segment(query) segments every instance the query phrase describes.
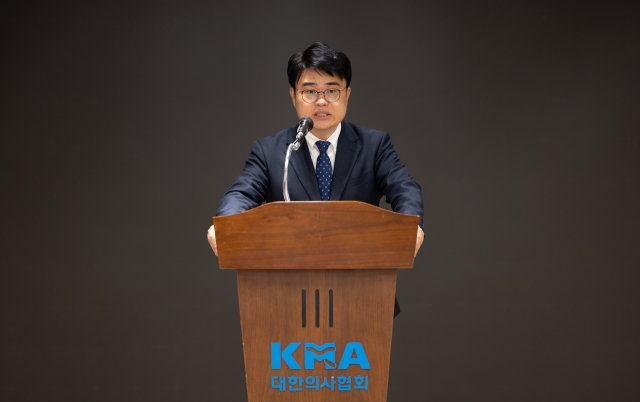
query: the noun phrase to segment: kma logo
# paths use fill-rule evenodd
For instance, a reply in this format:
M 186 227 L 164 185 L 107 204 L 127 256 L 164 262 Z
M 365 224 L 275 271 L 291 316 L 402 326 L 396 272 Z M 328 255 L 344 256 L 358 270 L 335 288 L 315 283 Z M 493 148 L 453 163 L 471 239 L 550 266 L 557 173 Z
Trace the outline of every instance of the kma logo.
M 314 370 L 316 361 L 324 363 L 325 369 L 330 370 L 336 369 L 336 349 L 335 343 L 326 343 L 322 345 L 307 342 L 304 345 L 304 366 L 305 370 Z M 302 343 L 298 342 L 290 343 L 283 351 L 280 342 L 273 342 L 271 345 L 271 369 L 278 370 L 282 368 L 282 360 L 291 370 L 300 370 L 301 366 L 292 355 Z M 368 370 L 370 367 L 365 351 L 361 343 L 357 342 L 350 342 L 346 344 L 339 363 L 337 369 L 342 370 L 347 370 L 350 365 L 358 365 L 362 369 Z

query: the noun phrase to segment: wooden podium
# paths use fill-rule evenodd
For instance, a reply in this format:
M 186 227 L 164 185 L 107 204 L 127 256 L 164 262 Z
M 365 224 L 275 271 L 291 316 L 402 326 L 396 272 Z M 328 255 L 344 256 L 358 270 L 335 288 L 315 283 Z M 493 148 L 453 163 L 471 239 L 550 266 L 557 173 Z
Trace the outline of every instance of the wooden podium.
M 397 268 L 413 268 L 418 217 L 395 213 L 357 201 L 325 201 L 321 202 L 273 202 L 237 215 L 214 217 L 220 269 L 237 269 L 237 279 L 248 396 L 249 402 L 284 401 L 386 401 L 387 395 Z

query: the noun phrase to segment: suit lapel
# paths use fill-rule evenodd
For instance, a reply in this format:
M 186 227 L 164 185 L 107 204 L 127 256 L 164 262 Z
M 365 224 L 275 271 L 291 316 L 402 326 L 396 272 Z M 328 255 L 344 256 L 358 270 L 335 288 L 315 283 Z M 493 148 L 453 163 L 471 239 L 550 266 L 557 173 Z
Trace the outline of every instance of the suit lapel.
M 348 123 L 342 122 L 342 130 L 339 137 L 332 183 L 331 190 L 330 200 L 340 200 L 359 154 L 362 148 L 359 140 L 356 134 Z M 316 189 L 319 195 L 319 191 L 316 184 Z
M 310 200 L 313 201 L 320 201 L 321 197 L 316 178 L 315 172 L 306 140 L 304 140 L 298 151 L 293 151 L 290 160 L 290 165 L 293 169 L 298 177 Z M 294 130 L 289 143 L 293 142 L 295 138 L 295 130 Z

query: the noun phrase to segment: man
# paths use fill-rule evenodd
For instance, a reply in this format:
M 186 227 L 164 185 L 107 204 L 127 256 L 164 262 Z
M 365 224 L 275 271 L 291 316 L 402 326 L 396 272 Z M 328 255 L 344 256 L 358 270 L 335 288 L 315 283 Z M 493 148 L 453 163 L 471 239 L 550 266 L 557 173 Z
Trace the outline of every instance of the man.
M 291 201 L 356 200 L 378 206 L 383 194 L 395 212 L 421 216 L 417 231 L 415 254 L 423 243 L 423 204 L 420 186 L 413 180 L 395 152 L 389 134 L 380 131 L 362 128 L 343 121 L 351 91 L 351 63 L 345 54 L 323 43 L 315 43 L 301 53 L 294 54 L 289 60 L 287 72 L 290 85 L 290 95 L 298 118 L 309 117 L 313 120 L 313 127 L 298 151 L 292 153 L 289 170 L 288 187 Z M 295 126 L 270 137 L 254 142 L 242 173 L 220 201 L 217 215 L 228 215 L 242 212 L 260 205 L 264 202 L 283 201 L 282 184 L 286 149 L 295 139 L 296 131 Z M 217 254 L 214 226 L 208 230 L 208 239 L 213 251 Z

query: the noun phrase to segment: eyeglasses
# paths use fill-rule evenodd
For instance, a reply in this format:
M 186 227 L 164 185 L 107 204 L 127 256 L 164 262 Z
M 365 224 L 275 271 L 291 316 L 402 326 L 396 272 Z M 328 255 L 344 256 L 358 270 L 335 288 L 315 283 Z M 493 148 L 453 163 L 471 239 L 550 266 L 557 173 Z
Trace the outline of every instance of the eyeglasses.
M 332 103 L 338 101 L 340 98 L 341 92 L 347 88 L 341 90 L 337 89 L 328 89 L 324 91 L 319 91 L 311 89 L 307 90 L 300 91 L 302 98 L 306 103 L 313 103 L 318 100 L 319 94 L 323 94 L 324 98 L 328 103 Z

